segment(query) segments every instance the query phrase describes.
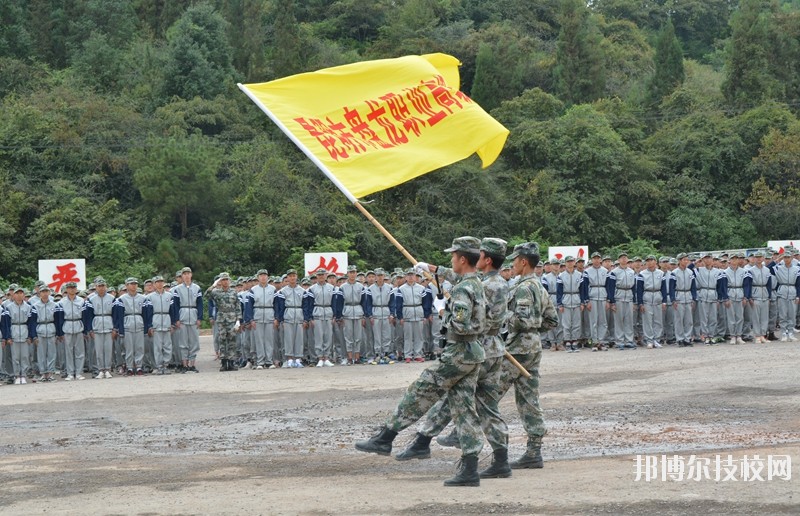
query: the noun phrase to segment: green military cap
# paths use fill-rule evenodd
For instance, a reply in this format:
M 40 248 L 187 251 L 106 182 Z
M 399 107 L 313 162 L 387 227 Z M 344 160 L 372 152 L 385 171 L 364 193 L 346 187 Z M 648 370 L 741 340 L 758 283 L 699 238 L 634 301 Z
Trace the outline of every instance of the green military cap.
M 634 256 L 632 260 L 632 261 L 636 262 L 637 261 L 642 261 L 642 258 L 639 256 Z
M 628 253 L 625 251 L 621 251 L 618 255 L 618 259 L 623 256 L 628 257 Z
M 538 267 L 542 267 L 544 266 L 544 262 L 541 261 L 540 260 L 536 266 Z
M 666 256 L 662 256 L 659 260 L 660 263 L 668 263 L 670 260 L 670 258 Z
M 576 262 L 585 262 L 585 259 L 584 258 L 579 256 L 576 260 Z
M 192 271 L 192 269 L 190 267 L 186 266 L 187 267 L 183 267 L 180 272 L 183 273 L 191 273 Z
M 135 277 L 128 277 L 125 281 L 125 285 L 132 284 L 137 284 L 137 286 L 139 282 L 138 281 Z
M 357 272 L 358 270 L 357 266 L 355 265 L 349 265 L 347 268 L 347 272 Z
M 55 300 L 60 299 L 64 296 L 59 292 L 55 292 L 53 295 L 53 297 Z
M 45 285 L 45 282 L 41 280 L 37 280 L 34 285 L 35 288 L 41 287 Z
M 377 274 L 374 272 L 376 271 L 370 270 L 369 270 L 366 272 L 366 276 L 373 275 Z
M 67 282 L 65 285 L 66 288 L 77 288 L 77 283 L 73 281 L 69 281 L 71 282 Z
M 83 298 L 84 298 L 88 296 L 88 291 L 84 290 L 83 290 L 78 293 L 78 295 Z
M 651 254 L 646 256 L 645 261 L 655 261 L 657 260 L 656 256 Z
M 543 262 L 544 265 L 550 265 L 551 263 L 552 262 L 548 259 Z M 504 265 L 503 269 L 508 268 L 510 269 L 511 267 L 507 265 Z
M 558 262 L 559 265 L 565 265 L 566 261 L 563 259 L 559 259 Z
M 609 255 L 605 255 L 602 257 L 602 261 L 604 261 L 608 260 L 608 261 L 612 260 L 611 256 Z
M 574 262 L 575 261 L 575 257 L 569 255 L 565 257 L 564 262 L 564 263 L 572 261 Z
M 412 266 L 405 271 L 405 275 L 412 275 L 416 274 L 416 271 Z
M 107 283 L 105 279 L 101 277 L 97 277 L 99 278 L 95 278 L 94 285 L 97 286 L 103 285 L 107 285 Z
M 396 267 L 393 272 L 395 274 L 403 274 L 404 272 L 402 268 L 398 267 Z
M 52 292 L 52 290 L 47 284 L 43 284 L 39 286 L 39 291 L 45 291 Z
M 291 268 L 286 271 L 285 276 L 291 275 L 292 274 L 297 275 L 297 270 L 292 268 Z
M 118 290 L 120 291 L 125 290 L 125 284 L 122 284 L 118 285 Z M 113 286 L 111 286 L 110 289 L 113 290 L 114 290 Z
M 332 277 L 336 278 L 338 276 L 335 273 L 331 272 L 327 274 L 326 279 Z
M 600 253 L 596 251 L 591 254 L 591 258 L 597 257 L 601 257 L 601 253 Z
M 754 253 L 753 256 L 758 257 L 765 257 L 765 253 L 762 251 L 758 251 Z
M 8 286 L 8 291 L 15 291 L 15 290 L 18 286 L 18 284 L 14 283 L 13 283 Z
M 165 281 L 163 277 L 164 276 L 158 275 L 153 278 L 153 282 L 163 282 Z
M 179 270 L 177 272 L 176 270 L 175 277 L 181 277 L 182 272 L 183 271 Z
M 374 270 L 374 274 L 378 276 L 384 276 L 386 275 L 386 271 L 382 268 L 379 267 Z
M 18 285 L 14 288 L 14 293 L 19 292 L 26 292 L 26 290 L 22 287 Z
M 710 252 L 704 252 L 701 257 L 703 258 L 708 257 L 713 257 L 712 253 Z
M 87 290 L 91 291 L 96 289 L 96 282 L 92 282 L 94 283 L 89 283 L 87 286 Z
M 223 272 L 218 275 L 218 279 L 221 280 L 229 280 L 231 279 L 229 273 L 225 272 Z
M 178 284 L 178 283 L 174 281 L 169 284 L 169 288 L 175 288 Z
M 444 250 L 444 252 L 463 252 L 475 254 L 479 254 L 480 251 L 481 241 L 474 237 L 468 236 L 463 236 L 454 239 L 450 247 Z
M 144 280 L 143 284 L 145 284 L 145 285 L 149 283 L 153 284 L 153 280 L 151 279 L 147 279 L 145 280 Z
M 326 269 L 322 268 L 319 268 L 315 271 L 315 275 L 319 275 L 324 274 L 327 272 Z
M 343 275 L 339 275 L 337 278 L 337 280 L 347 280 L 347 276 Z
M 264 275 L 268 275 L 268 270 L 263 268 L 258 270 L 256 275 L 259 276 L 263 274 Z
M 309 278 L 303 278 L 301 282 L 301 285 L 311 285 L 311 282 Z
M 676 265 L 678 264 L 678 260 L 675 258 L 671 258 L 670 257 L 669 262 L 672 265 Z
M 677 260 L 680 260 L 684 258 L 688 258 L 688 257 L 687 253 L 679 253 L 676 257 Z
M 507 241 L 497 238 L 488 237 L 482 239 L 480 245 L 479 249 L 487 254 L 491 255 L 505 257 L 507 250 Z
M 519 255 L 527 256 L 539 255 L 539 248 L 538 243 L 534 242 L 527 242 L 516 245 L 514 248 L 512 254 L 506 257 L 507 260 L 514 260 Z

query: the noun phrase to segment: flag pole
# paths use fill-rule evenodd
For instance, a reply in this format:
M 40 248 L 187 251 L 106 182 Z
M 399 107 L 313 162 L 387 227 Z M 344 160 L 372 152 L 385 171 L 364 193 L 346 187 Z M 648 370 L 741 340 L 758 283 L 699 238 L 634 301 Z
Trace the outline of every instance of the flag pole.
M 390 232 L 376 219 L 372 215 L 360 202 L 327 168 L 262 102 L 243 84 L 237 83 L 238 88 L 248 96 L 281 130 L 317 167 L 374 226 L 414 265 L 418 262 Z M 505 351 L 505 356 L 526 378 L 530 378 L 531 374 L 509 353 Z

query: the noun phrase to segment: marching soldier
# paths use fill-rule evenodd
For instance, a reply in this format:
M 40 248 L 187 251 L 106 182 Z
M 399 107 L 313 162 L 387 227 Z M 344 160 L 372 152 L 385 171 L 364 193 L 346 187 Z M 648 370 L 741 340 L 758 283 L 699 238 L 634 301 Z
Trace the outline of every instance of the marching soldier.
M 355 447 L 360 451 L 389 455 L 398 432 L 408 427 L 424 415 L 446 393 L 456 423 L 462 452 L 461 467 L 456 476 L 445 481 L 444 486 L 479 486 L 480 478 L 477 469 L 479 453 L 483 445 L 483 438 L 475 403 L 475 392 L 480 366 L 485 356 L 481 340 L 485 330 L 486 304 L 483 286 L 476 275 L 476 265 L 479 258 L 480 241 L 473 237 L 461 237 L 454 240 L 452 246 L 444 251 L 452 254 L 451 260 L 454 272 L 462 276 L 462 280 L 453 287 L 443 325 L 447 332 L 447 345 L 439 361 L 424 370 L 416 381 L 410 385 L 394 412 L 380 432 L 368 440 L 356 442 Z

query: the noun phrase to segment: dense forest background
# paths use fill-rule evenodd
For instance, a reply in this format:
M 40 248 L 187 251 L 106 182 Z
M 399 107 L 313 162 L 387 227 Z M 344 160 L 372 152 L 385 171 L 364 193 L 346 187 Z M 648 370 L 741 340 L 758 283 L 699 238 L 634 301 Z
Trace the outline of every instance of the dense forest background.
M 371 197 L 370 210 L 415 256 L 443 260 L 440 250 L 456 235 L 501 236 L 515 242 L 531 238 L 550 245 L 590 244 L 591 250 L 675 253 L 679 250 L 737 248 L 800 235 L 800 1 L 754 0 L 135 0 L 3 0 L 0 7 L 0 275 L 9 281 L 35 277 L 39 258 L 86 257 L 90 275 L 103 274 L 116 282 L 130 274 L 145 277 L 190 264 L 203 282 L 220 269 L 239 274 L 301 266 L 303 251 L 348 250 L 356 263 L 388 267 L 404 264 L 404 259 L 235 86 L 356 61 L 433 52 L 450 53 L 462 61 L 462 88 L 512 131 L 500 160 L 484 172 L 475 157 Z

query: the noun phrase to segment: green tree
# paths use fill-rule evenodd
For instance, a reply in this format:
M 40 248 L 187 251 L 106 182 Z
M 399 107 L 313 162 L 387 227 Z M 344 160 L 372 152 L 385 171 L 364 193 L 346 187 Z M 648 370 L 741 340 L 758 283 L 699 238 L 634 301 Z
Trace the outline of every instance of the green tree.
M 593 101 L 603 95 L 605 88 L 606 74 L 602 35 L 584 2 L 580 0 L 565 0 L 559 17 L 561 28 L 558 38 L 555 73 L 556 88 L 560 98 L 571 104 Z
M 190 7 L 168 31 L 167 36 L 168 43 L 164 85 L 166 95 L 173 95 L 186 99 L 190 99 L 196 96 L 211 98 L 232 87 L 235 75 L 232 65 L 232 50 L 227 38 L 227 22 L 210 4 L 203 2 Z
M 648 95 L 651 106 L 658 105 L 664 97 L 670 93 L 677 87 L 683 83 L 685 76 L 682 51 L 678 40 L 675 35 L 674 28 L 671 19 L 668 19 L 658 36 L 656 41 L 654 61 L 655 71 L 648 84 Z
M 219 187 L 216 174 L 221 158 L 219 149 L 202 136 L 194 135 L 186 138 L 149 139 L 147 145 L 134 151 L 131 157 L 134 183 L 147 207 L 154 212 L 178 223 L 177 236 L 182 239 L 187 237 L 190 229 L 190 216 L 195 216 L 198 221 L 206 220 L 211 209 L 217 204 L 216 199 L 223 195 L 223 190 Z
M 273 21 L 269 39 L 270 49 L 268 55 L 271 74 L 274 78 L 289 76 L 303 71 L 304 65 L 302 58 L 302 42 L 299 25 L 295 13 L 295 4 L 294 0 L 289 0 L 285 2 L 276 2 L 272 5 Z
M 32 39 L 28 29 L 29 22 L 27 18 L 28 13 L 25 1 L 15 0 L 6 0 L 0 4 L 0 57 L 24 58 L 28 56 L 31 50 L 32 44 Z

